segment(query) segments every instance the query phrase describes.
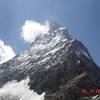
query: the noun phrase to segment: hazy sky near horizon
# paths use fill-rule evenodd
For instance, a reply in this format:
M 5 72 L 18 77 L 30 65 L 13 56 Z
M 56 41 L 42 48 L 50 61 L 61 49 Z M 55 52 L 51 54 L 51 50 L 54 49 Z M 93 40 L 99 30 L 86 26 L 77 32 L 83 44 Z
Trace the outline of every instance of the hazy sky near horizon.
M 20 34 L 22 25 L 23 25 L 26 20 L 33 20 L 43 23 L 47 20 L 53 20 L 60 24 L 60 25 L 65 26 L 67 27 L 70 33 L 73 37 L 77 38 L 84 43 L 87 47 L 95 62 L 100 66 L 100 60 L 99 62 L 100 56 L 100 44 L 99 46 L 100 40 L 100 0 L 0 0 L 0 40 L 4 41 L 6 44 L 10 45 L 15 52 L 17 54 L 29 48 L 30 44 L 25 42 L 21 36 Z

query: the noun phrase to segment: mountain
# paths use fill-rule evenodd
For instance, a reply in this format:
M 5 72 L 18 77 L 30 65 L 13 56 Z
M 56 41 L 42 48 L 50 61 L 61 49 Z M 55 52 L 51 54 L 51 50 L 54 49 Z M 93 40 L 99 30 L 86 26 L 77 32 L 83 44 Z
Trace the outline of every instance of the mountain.
M 68 30 L 64 27 L 59 27 L 61 26 L 54 22 L 49 22 L 49 25 L 50 29 L 48 33 L 39 35 L 31 45 L 31 47 L 26 51 L 16 56 L 12 59 L 0 65 L 0 100 L 97 100 L 95 99 L 99 97 L 99 95 L 95 93 L 91 96 L 88 96 L 88 94 L 82 95 L 83 94 L 79 91 L 82 89 L 99 89 L 100 87 L 100 69 L 93 60 L 86 47 L 78 40 L 74 38 L 69 34 Z

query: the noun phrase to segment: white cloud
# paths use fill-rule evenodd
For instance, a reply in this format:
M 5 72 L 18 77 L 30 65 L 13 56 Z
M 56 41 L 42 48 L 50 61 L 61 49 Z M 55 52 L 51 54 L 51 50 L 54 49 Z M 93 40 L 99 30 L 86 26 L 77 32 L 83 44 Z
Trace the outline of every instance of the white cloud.
M 21 34 L 25 41 L 30 42 L 30 43 L 34 41 L 40 34 L 44 34 L 48 33 L 49 29 L 49 26 L 47 22 L 46 21 L 46 25 L 45 23 L 44 25 L 37 22 L 33 20 L 27 20 L 24 24 L 21 29 L 21 31 L 22 29 Z
M 1 39 L 0 42 L 0 64 L 5 62 L 9 60 L 15 56 L 15 54 L 13 50 L 9 45 L 5 45 L 3 41 Z

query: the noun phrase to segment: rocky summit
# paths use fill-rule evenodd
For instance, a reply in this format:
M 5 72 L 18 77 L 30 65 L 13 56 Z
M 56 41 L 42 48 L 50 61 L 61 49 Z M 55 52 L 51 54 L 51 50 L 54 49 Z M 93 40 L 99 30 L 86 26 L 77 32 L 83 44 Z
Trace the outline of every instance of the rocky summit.
M 86 47 L 78 40 L 74 38 L 69 34 L 68 30 L 64 27 L 59 27 L 61 26 L 54 22 L 49 22 L 50 28 L 49 32 L 47 34 L 43 34 L 39 35 L 31 45 L 31 47 L 26 51 L 16 56 L 12 59 L 0 65 L 0 100 L 100 100 L 99 94 L 100 93 L 96 92 L 100 87 L 100 69 L 93 60 Z M 96 91 L 93 93 L 85 93 L 88 91 L 85 91 L 86 89 L 90 90 L 91 89 Z

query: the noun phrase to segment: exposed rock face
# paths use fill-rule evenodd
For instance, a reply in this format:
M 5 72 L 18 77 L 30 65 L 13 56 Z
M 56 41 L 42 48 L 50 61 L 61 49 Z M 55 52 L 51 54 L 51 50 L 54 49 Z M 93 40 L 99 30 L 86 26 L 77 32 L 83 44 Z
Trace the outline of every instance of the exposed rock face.
M 56 27 L 54 31 L 54 29 L 47 34 L 40 35 L 32 44 L 30 48 L 30 49 L 19 55 L 18 55 L 11 60 L 7 62 L 0 65 L 0 85 L 1 89 L 7 82 L 14 80 L 17 80 L 18 82 L 28 77 L 29 77 L 30 80 L 28 84 L 29 85 L 31 90 L 33 90 L 39 94 L 41 94 L 45 92 L 45 100 L 92 100 L 92 98 L 91 97 L 83 98 L 79 98 L 80 94 L 80 88 L 100 88 L 100 71 L 99 67 L 95 64 L 87 49 L 81 42 L 76 39 L 72 38 L 69 34 L 66 28 L 62 27 Z M 16 99 L 8 99 L 11 100 L 18 100 Z M 6 100 L 4 99 L 0 99 L 1 100 Z M 51 22 L 50 25 L 52 25 Z

